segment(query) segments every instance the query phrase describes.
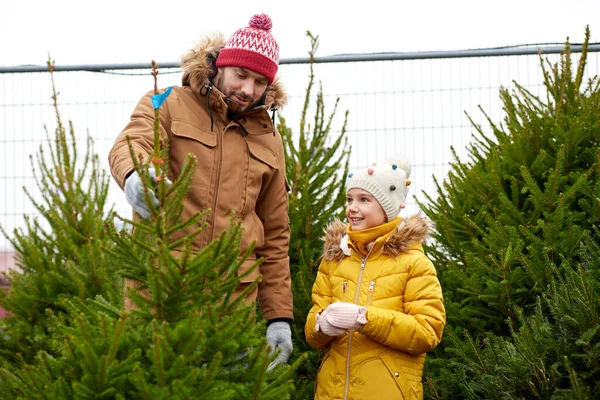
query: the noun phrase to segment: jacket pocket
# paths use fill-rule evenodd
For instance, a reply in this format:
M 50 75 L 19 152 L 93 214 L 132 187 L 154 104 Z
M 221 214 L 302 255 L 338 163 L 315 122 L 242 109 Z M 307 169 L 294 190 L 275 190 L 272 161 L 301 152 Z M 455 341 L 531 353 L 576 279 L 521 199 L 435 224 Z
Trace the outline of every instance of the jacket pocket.
M 184 138 L 192 140 L 201 143 L 206 146 L 212 148 L 217 145 L 217 135 L 213 132 L 208 131 L 198 127 L 194 125 L 181 120 L 173 120 L 171 125 L 171 129 L 174 136 L 178 138 Z
M 254 210 L 258 198 L 263 187 L 263 183 L 267 181 L 271 178 L 275 171 L 279 169 L 279 163 L 274 153 L 270 150 L 258 144 L 248 141 L 247 140 L 248 156 L 245 174 L 245 185 L 243 186 L 244 194 L 244 204 L 241 211 L 243 216 Z
M 417 395 L 420 387 L 421 389 L 421 381 L 415 376 L 404 371 L 397 362 L 393 354 L 388 351 L 380 356 L 389 372 L 394 378 L 404 397 L 404 399 L 422 399 L 422 396 Z
M 392 358 L 385 353 L 380 356 L 368 359 L 355 366 L 356 370 L 351 372 L 356 378 L 352 386 L 352 391 L 356 398 L 391 399 L 414 399 L 408 385 L 398 369 L 394 367 Z
M 255 267 L 251 272 L 247 272 L 252 268 L 256 262 L 256 256 L 250 255 L 243 261 L 241 266 L 237 271 L 237 276 L 241 275 L 246 274 L 246 275 L 242 277 L 240 281 L 243 283 L 247 283 L 252 282 L 260 275 L 259 267 Z
M 203 192 L 207 192 L 210 186 L 213 173 L 215 169 L 218 155 L 216 150 L 217 142 L 217 134 L 200 128 L 184 121 L 174 120 L 171 125 L 170 148 L 170 169 L 174 177 L 180 176 L 187 154 L 192 153 L 195 157 L 197 162 L 196 171 L 192 179 L 191 197 L 196 197 Z M 206 207 L 206 195 L 200 197 L 201 201 L 195 200 Z
M 269 165 L 273 169 L 279 169 L 279 163 L 274 153 L 270 150 L 258 144 L 248 141 L 246 141 L 250 153 L 252 157 L 263 163 Z
M 336 371 L 334 357 L 331 356 L 331 349 L 326 355 L 320 365 L 316 380 L 314 391 L 314 400 L 337 400 L 343 398 L 345 381 L 344 379 L 344 375 Z

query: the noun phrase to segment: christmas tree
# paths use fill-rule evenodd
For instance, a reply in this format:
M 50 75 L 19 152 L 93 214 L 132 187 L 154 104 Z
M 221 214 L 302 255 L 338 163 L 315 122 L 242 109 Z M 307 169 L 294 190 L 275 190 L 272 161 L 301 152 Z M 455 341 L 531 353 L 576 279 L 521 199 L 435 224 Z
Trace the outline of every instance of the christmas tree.
M 503 89 L 500 93 L 506 115 L 503 124 L 496 124 L 488 118 L 494 136 L 488 138 L 480 126 L 473 124 L 480 136 L 469 149 L 470 163 L 455 159 L 448 177 L 438 188 L 436 200 L 429 197 L 420 206 L 435 223 L 434 242 L 428 249 L 438 270 L 443 289 L 448 317 L 446 338 L 433 357 L 429 357 L 431 369 L 430 396 L 462 398 L 576 398 L 577 387 L 597 390 L 597 360 L 591 363 L 583 362 L 599 352 L 584 344 L 591 338 L 597 338 L 600 321 L 596 317 L 586 322 L 576 315 L 567 323 L 580 327 L 566 335 L 565 321 L 555 313 L 566 305 L 556 305 L 569 289 L 583 291 L 590 289 L 589 280 L 598 273 L 598 264 L 590 261 L 581 248 L 583 242 L 591 249 L 599 238 L 596 228 L 600 219 L 599 137 L 600 133 L 600 89 L 597 77 L 584 81 L 589 29 L 578 64 L 573 72 L 572 54 L 568 41 L 557 66 L 540 57 L 546 92 L 546 99 L 537 97 L 516 82 L 514 91 Z M 598 315 L 599 303 L 586 302 L 592 314 Z M 546 388 L 534 388 L 544 377 Z M 596 371 L 590 374 L 584 371 L 584 364 Z M 575 282 L 574 271 L 580 274 L 582 282 Z M 541 340 L 533 350 L 533 340 Z M 482 392 L 482 385 L 490 389 Z M 545 351 L 549 358 L 541 357 Z
M 327 116 L 325 112 L 325 104 L 322 86 L 316 94 L 312 124 L 308 122 L 310 115 L 309 111 L 315 80 L 313 62 L 318 46 L 318 37 L 306 32 L 311 41 L 310 58 L 310 73 L 302 110 L 299 131 L 295 134 L 282 117 L 278 126 L 284 141 L 286 160 L 286 171 L 291 190 L 289 201 L 289 214 L 291 229 L 290 258 L 294 301 L 294 319 L 293 332 L 295 355 L 307 353 L 308 359 L 297 372 L 295 382 L 297 390 L 294 398 L 301 399 L 312 398 L 315 380 L 323 353 L 312 349 L 304 340 L 304 327 L 307 315 L 312 305 L 311 293 L 323 249 L 322 239 L 326 227 L 334 217 L 342 217 L 345 203 L 345 181 L 348 171 L 350 149 L 345 138 L 347 111 L 339 134 L 333 135 L 332 124 L 336 112 L 339 99 L 337 99 L 333 111 Z
M 149 164 L 139 162 L 132 150 L 136 170 L 144 180 L 146 191 L 154 191 L 161 204 L 156 208 L 149 202 L 153 217 L 147 220 L 136 220 L 120 217 L 128 228 L 117 230 L 112 222 L 113 214 L 106 220 L 101 213 L 93 213 L 88 223 L 104 225 L 107 239 L 102 249 L 110 265 L 119 265 L 118 274 L 134 281 L 140 291 L 129 289 L 127 295 L 136 307 L 124 312 L 122 295 L 109 296 L 115 291 L 76 296 L 64 292 L 57 302 L 61 309 L 45 309 L 43 344 L 33 358 L 26 359 L 19 353 L 12 355 L 16 361 L 8 359 L 1 370 L 0 392 L 5 398 L 42 399 L 190 399 L 288 399 L 293 388 L 292 372 L 304 359 L 299 357 L 295 365 L 278 368 L 269 374 L 267 368 L 274 355 L 267 353 L 264 324 L 256 321 L 254 306 L 245 304 L 244 297 L 232 298 L 241 278 L 236 273 L 251 248 L 240 255 L 241 224 L 232 217 L 229 229 L 199 252 L 191 252 L 191 242 L 204 229 L 203 218 L 211 210 L 202 210 L 183 221 L 181 201 L 187 194 L 195 163 L 194 158 L 190 155 L 181 174 L 171 183 L 166 178 L 169 166 L 168 142 L 161 140 L 155 123 L 155 151 Z M 157 91 L 155 81 L 155 119 L 160 115 L 160 102 L 168 93 Z M 50 205 L 54 208 L 70 205 L 68 197 L 51 197 Z M 60 281 L 52 276 L 46 276 L 47 284 L 60 287 Z M 14 287 L 8 297 L 25 296 L 19 287 Z M 122 293 L 121 277 L 112 277 L 118 293 Z M 157 178 L 154 186 L 147 170 L 155 167 Z M 48 233 L 43 238 L 49 242 L 65 240 Z M 64 139 L 58 139 L 55 145 L 64 147 Z M 84 251 L 80 244 L 73 246 L 76 252 Z M 64 167 L 65 156 L 56 163 Z M 174 234 L 183 230 L 189 232 L 184 236 Z M 18 340 L 9 334 L 7 341 Z M 37 274 L 38 270 L 31 269 L 28 274 Z M 50 185 L 42 190 L 54 190 Z M 30 232 L 23 232 L 24 239 Z
M 58 110 L 58 100 L 52 73 L 53 63 L 48 61 L 53 90 L 52 96 L 57 126 L 51 138 L 46 127 L 47 147 L 41 146 L 32 166 L 41 196 L 34 196 L 24 187 L 25 192 L 39 214 L 39 218 L 25 218 L 25 229 L 16 229 L 12 236 L 2 230 L 15 249 L 17 266 L 22 272 L 13 271 L 8 278 L 11 289 L 8 294 L 0 290 L 0 304 L 13 315 L 0 321 L 0 331 L 5 332 L 0 337 L 0 364 L 13 363 L 17 353 L 29 363 L 38 351 L 53 351 L 49 341 L 48 310 L 58 316 L 65 312 L 64 300 L 71 298 L 88 299 L 98 295 L 117 305 L 122 299 L 122 280 L 117 274 L 118 268 L 105 251 L 112 243 L 104 227 L 104 219 L 110 212 L 106 203 L 109 182 L 107 174 L 99 169 L 98 158 L 93 152 L 93 140 L 88 137 L 84 154 L 78 153 L 73 126 L 69 123 L 68 128 L 64 125 Z
M 521 307 L 515 307 L 516 324 L 509 324 L 510 336 L 488 335 L 480 346 L 468 333 L 464 344 L 457 336 L 451 336 L 451 350 L 455 356 L 450 362 L 461 391 L 470 399 L 534 399 L 547 398 L 584 400 L 597 398 L 600 393 L 600 247 L 586 234 L 578 249 L 575 261 L 565 259 L 561 269 L 552 263 L 548 265 L 551 275 L 551 281 L 546 290 L 537 300 L 532 310 L 526 313 Z

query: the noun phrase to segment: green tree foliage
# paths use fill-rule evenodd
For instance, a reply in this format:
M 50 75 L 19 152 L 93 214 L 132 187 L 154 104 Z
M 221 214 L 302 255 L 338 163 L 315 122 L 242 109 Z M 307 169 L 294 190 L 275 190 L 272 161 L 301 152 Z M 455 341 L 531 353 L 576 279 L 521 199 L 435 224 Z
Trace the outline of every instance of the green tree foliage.
M 182 211 L 181 200 L 187 195 L 196 160 L 190 154 L 180 175 L 169 186 L 166 179 L 168 168 L 168 142 L 159 141 L 158 125 L 155 125 L 155 152 L 149 165 L 136 162 L 135 168 L 145 183 L 145 191 L 154 190 L 162 205 L 152 209 L 152 218 L 148 220 L 133 220 L 122 218 L 128 228 L 117 231 L 111 219 L 104 221 L 100 212 L 95 218 L 103 222 L 111 242 L 103 249 L 114 264 L 123 266 L 120 273 L 135 282 L 139 289 L 147 290 L 146 294 L 130 289 L 127 294 L 136 306 L 130 311 L 122 311 L 122 298 L 118 301 L 99 295 L 92 297 L 63 296 L 60 313 L 51 308 L 47 308 L 45 323 L 48 327 L 45 339 L 51 350 L 41 349 L 31 361 L 17 355 L 17 361 L 0 368 L 0 398 L 23 399 L 288 399 L 293 388 L 292 373 L 305 359 L 299 357 L 295 365 L 280 367 L 269 373 L 267 367 L 274 357 L 267 352 L 264 323 L 256 323 L 255 307 L 245 304 L 244 297 L 231 297 L 242 277 L 236 273 L 248 253 L 240 254 L 242 231 L 240 222 L 232 217 L 229 229 L 199 252 L 192 252 L 191 244 L 204 227 L 202 220 L 210 210 L 202 210 L 184 221 L 181 217 Z M 154 167 L 158 177 L 156 186 L 150 183 L 149 167 Z M 49 284 L 59 284 L 48 276 Z M 17 287 L 10 294 L 19 295 Z
M 547 67 L 542 64 L 547 97 L 545 103 L 517 83 L 514 91 L 500 90 L 506 114 L 503 127 L 488 119 L 492 127 L 495 140 L 486 137 L 480 126 L 475 126 L 481 136 L 469 149 L 471 163 L 465 163 L 455 159 L 447 180 L 441 186 L 437 181 L 438 197 L 420 205 L 436 225 L 435 245 L 429 249 L 444 280 L 444 293 L 453 323 L 466 324 L 477 331 L 506 332 L 505 318 L 515 319 L 514 305 L 527 308 L 534 305 L 539 294 L 545 290 L 551 276 L 547 263 L 573 257 L 581 239 L 600 218 L 598 161 L 599 153 L 598 133 L 600 129 L 600 99 L 599 80 L 594 78 L 584 85 L 583 76 L 587 53 L 588 33 L 575 76 L 571 71 L 571 54 L 568 42 L 559 66 Z
M 3 234 L 9 239 L 16 251 L 16 264 L 23 272 L 13 272 L 8 276 L 11 289 L 8 294 L 0 290 L 0 305 L 12 313 L 10 317 L 0 320 L 0 330 L 6 334 L 0 336 L 0 359 L 12 361 L 18 352 L 23 359 L 30 361 L 39 350 L 51 351 L 48 341 L 47 309 L 58 315 L 65 312 L 64 299 L 77 297 L 81 299 L 92 298 L 99 294 L 112 302 L 119 302 L 122 297 L 122 281 L 117 275 L 117 267 L 105 251 L 111 241 L 104 228 L 104 219 L 107 211 L 108 176 L 99 167 L 97 155 L 93 154 L 93 143 L 89 136 L 83 157 L 77 150 L 73 127 L 69 122 L 68 132 L 58 112 L 56 91 L 53 84 L 52 100 L 55 108 L 57 125 L 52 140 L 46 128 L 47 146 L 42 145 L 32 166 L 41 196 L 33 195 L 23 188 L 39 214 L 39 218 L 26 218 L 25 229 L 15 229 L 13 238 L 2 229 Z M 48 65 L 51 71 L 53 64 L 49 60 Z
M 434 241 L 428 250 L 436 265 L 443 288 L 448 318 L 445 340 L 428 362 L 430 368 L 429 395 L 433 398 L 591 398 L 585 393 L 597 393 L 597 365 L 584 360 L 597 356 L 598 349 L 583 343 L 594 337 L 597 341 L 598 319 L 583 316 L 585 310 L 597 316 L 600 303 L 591 296 L 583 307 L 572 303 L 573 311 L 568 309 L 569 290 L 597 290 L 592 277 L 598 278 L 598 266 L 580 248 L 585 237 L 588 248 L 599 242 L 597 227 L 600 220 L 600 146 L 600 82 L 596 76 L 584 82 L 589 29 L 586 36 L 578 64 L 573 66 L 571 49 L 568 41 L 558 64 L 552 65 L 540 56 L 546 94 L 545 100 L 536 96 L 517 83 L 512 91 L 501 89 L 500 94 L 506 114 L 503 124 L 497 125 L 487 117 L 494 136 L 487 137 L 480 126 L 473 124 L 480 135 L 469 149 L 469 162 L 461 162 L 456 156 L 448 177 L 442 184 L 437 182 L 437 199 L 428 198 L 420 206 L 435 224 Z M 587 373 L 583 365 L 596 370 Z
M 315 80 L 313 65 L 314 56 L 318 47 L 318 37 L 306 32 L 311 41 L 310 58 L 310 73 L 302 110 L 299 132 L 295 133 L 286 124 L 285 119 L 281 118 L 278 127 L 284 141 L 286 160 L 286 171 L 291 190 L 289 201 L 289 215 L 291 228 L 290 258 L 292 274 L 292 286 L 294 298 L 294 316 L 293 333 L 296 355 L 307 354 L 308 359 L 297 372 L 295 380 L 297 390 L 295 398 L 302 399 L 312 398 L 316 376 L 323 353 L 310 348 L 304 338 L 304 327 L 307 315 L 312 305 L 311 293 L 323 249 L 322 239 L 326 227 L 334 217 L 342 217 L 345 200 L 345 179 L 348 174 L 350 149 L 345 136 L 348 112 L 346 112 L 340 133 L 333 137 L 331 127 L 337 109 L 338 99 L 333 110 L 329 115 L 325 115 L 325 104 L 322 86 L 316 94 L 312 124 L 308 121 L 310 117 L 310 107 Z
M 457 341 L 452 348 L 456 353 L 452 362 L 453 370 L 460 379 L 460 385 L 467 399 L 539 399 L 543 398 L 564 399 L 592 399 L 600 393 L 600 247 L 587 236 L 578 251 L 578 258 L 582 262 L 561 270 L 553 264 L 548 265 L 551 275 L 551 282 L 544 294 L 539 297 L 533 310 L 526 315 L 520 307 L 515 309 L 517 325 L 509 325 L 511 333 L 508 338 L 491 335 L 484 339 L 484 346 L 480 349 L 468 334 L 467 346 Z M 569 260 L 564 260 L 564 264 L 570 264 Z M 451 340 L 456 341 L 457 337 L 453 336 Z

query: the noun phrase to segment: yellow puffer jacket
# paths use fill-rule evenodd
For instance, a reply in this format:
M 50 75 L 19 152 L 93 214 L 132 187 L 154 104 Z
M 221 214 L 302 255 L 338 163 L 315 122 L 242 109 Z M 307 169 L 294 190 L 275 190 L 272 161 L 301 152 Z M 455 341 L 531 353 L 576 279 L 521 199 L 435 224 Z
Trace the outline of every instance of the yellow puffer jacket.
M 318 349 L 329 348 L 317 377 L 314 399 L 375 399 L 379 400 L 398 399 L 423 399 L 422 375 L 425 354 L 440 343 L 446 319 L 441 287 L 433 265 L 423 252 L 422 243 L 427 238 L 428 222 L 419 214 L 404 220 L 399 218 L 380 226 L 361 231 L 351 231 L 340 221 L 333 222 L 326 231 L 324 256 L 312 292 L 313 306 L 308 315 L 305 330 L 306 339 L 311 346 Z M 367 308 L 367 322 L 361 329 L 333 338 L 315 330 L 316 316 L 331 304 L 338 301 L 354 303 Z

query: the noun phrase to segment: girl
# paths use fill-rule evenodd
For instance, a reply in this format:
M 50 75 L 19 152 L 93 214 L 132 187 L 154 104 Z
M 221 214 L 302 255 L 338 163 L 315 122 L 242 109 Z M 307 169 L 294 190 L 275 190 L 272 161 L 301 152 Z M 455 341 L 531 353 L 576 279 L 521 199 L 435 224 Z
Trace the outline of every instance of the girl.
M 378 399 L 423 399 L 422 372 L 426 353 L 440 343 L 446 319 L 441 288 L 433 265 L 423 252 L 422 243 L 427 238 L 428 222 L 419 214 L 403 220 L 398 216 L 405 203 L 411 169 L 411 163 L 396 156 L 394 160 L 359 171 L 347 180 L 347 225 L 338 220 L 330 224 L 326 231 L 324 255 L 312 291 L 313 306 L 308 315 L 304 333 L 309 344 L 316 349 L 328 349 L 317 377 L 314 399 Z

